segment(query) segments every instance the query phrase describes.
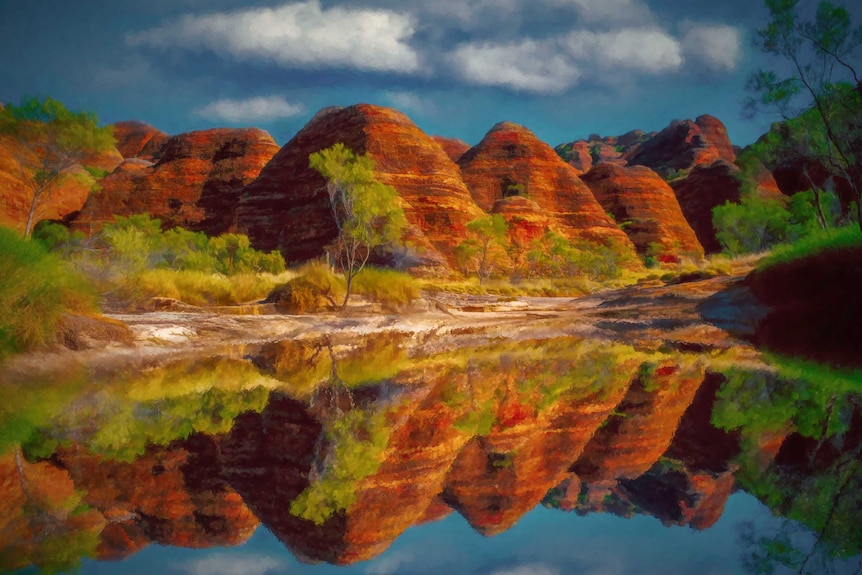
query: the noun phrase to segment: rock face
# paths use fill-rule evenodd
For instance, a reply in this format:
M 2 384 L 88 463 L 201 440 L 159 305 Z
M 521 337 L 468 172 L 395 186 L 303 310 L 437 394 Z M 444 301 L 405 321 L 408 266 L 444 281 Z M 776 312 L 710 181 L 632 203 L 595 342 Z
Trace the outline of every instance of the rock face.
M 74 227 L 89 233 L 97 230 L 116 215 L 126 216 L 147 212 L 167 226 L 180 226 L 214 235 L 230 231 L 232 224 L 232 216 L 242 187 L 254 179 L 263 167 L 277 151 L 278 146 L 269 134 L 259 129 L 216 129 L 183 134 L 170 138 L 160 150 L 158 162 L 151 166 L 141 165 L 141 160 L 127 161 L 117 170 L 100 181 L 101 192 L 90 196 L 80 213 L 73 222 Z
M 481 209 L 488 212 L 502 210 L 499 201 L 518 196 L 527 197 L 533 203 L 520 206 L 523 211 L 534 205 L 538 208 L 537 214 L 548 219 L 551 226 L 571 239 L 610 240 L 631 248 L 628 238 L 605 213 L 588 188 L 577 176 L 577 171 L 567 164 L 546 144 L 524 127 L 510 123 L 500 123 L 487 133 L 481 142 L 463 155 L 459 161 L 463 177 L 474 199 Z
M 357 154 L 367 154 L 374 162 L 377 179 L 397 189 L 411 229 L 406 233 L 412 245 L 415 267 L 441 271 L 446 268 L 446 259 L 465 235 L 467 222 L 482 215 L 482 211 L 476 206 L 461 178 L 458 168 L 440 146 L 398 111 L 373 105 L 359 104 L 348 108 L 322 110 L 273 158 L 257 179 L 245 188 L 236 215 L 237 227 L 248 234 L 257 249 L 279 249 L 288 261 L 301 261 L 320 256 L 326 245 L 336 237 L 323 177 L 308 165 L 308 155 L 341 142 Z
M 432 136 L 431 138 L 440 145 L 453 162 L 457 162 L 464 153 L 469 150 L 471 146 L 465 142 L 459 139 L 439 136 Z
M 34 172 L 36 157 L 19 142 L 8 136 L 0 135 L 0 224 L 23 232 L 25 227 L 31 203 L 32 191 L 28 183 Z M 43 195 L 37 206 L 34 224 L 41 220 L 50 220 L 61 219 L 81 209 L 85 203 L 96 178 L 78 164 L 65 171 L 63 177 L 50 187 L 48 192 Z M 113 170 L 122 160 L 118 152 L 113 149 L 94 155 L 85 159 L 86 165 L 105 170 Z
M 735 161 L 736 155 L 723 124 L 717 119 L 708 115 L 703 115 L 694 120 L 674 121 L 669 126 L 641 145 L 628 159 L 629 165 L 644 165 L 651 168 L 667 179 L 676 172 L 690 169 L 698 165 L 711 164 L 720 159 L 730 163 Z
M 711 164 L 695 166 L 686 178 L 671 183 L 682 211 L 707 253 L 718 253 L 721 249 L 712 221 L 712 209 L 727 202 L 739 202 L 743 184 L 743 176 L 739 167 L 724 160 L 718 160 Z M 755 188 L 761 197 L 782 197 L 770 176 L 761 172 L 759 177 L 763 183 Z
M 145 160 L 154 161 L 158 160 L 162 147 L 166 144 L 170 137 L 166 134 L 147 124 L 136 121 L 126 121 L 113 124 L 114 136 L 117 141 L 117 148 L 123 158 L 139 158 Z
M 704 366 L 685 367 L 666 363 L 655 366 L 653 374 L 642 375 L 634 382 L 617 410 L 620 415 L 611 416 L 605 425 L 593 437 L 571 470 L 587 482 L 599 484 L 616 479 L 636 479 L 650 469 L 670 446 L 679 425 L 682 416 L 694 399 L 695 394 L 704 378 Z
M 691 227 L 685 219 L 672 189 L 665 181 L 649 168 L 642 166 L 626 167 L 605 163 L 594 167 L 581 178 L 589 187 L 606 212 L 610 213 L 623 228 L 640 254 L 645 254 L 652 244 L 661 244 L 663 253 L 677 254 L 686 253 L 698 258 L 703 257 L 703 249 Z
M 621 136 L 601 137 L 593 134 L 588 140 L 579 140 L 555 147 L 555 151 L 568 163 L 581 172 L 587 172 L 595 165 L 606 163 L 621 165 L 626 165 L 629 157 L 639 148 L 641 144 L 651 138 L 654 134 L 646 133 L 641 130 L 633 130 Z

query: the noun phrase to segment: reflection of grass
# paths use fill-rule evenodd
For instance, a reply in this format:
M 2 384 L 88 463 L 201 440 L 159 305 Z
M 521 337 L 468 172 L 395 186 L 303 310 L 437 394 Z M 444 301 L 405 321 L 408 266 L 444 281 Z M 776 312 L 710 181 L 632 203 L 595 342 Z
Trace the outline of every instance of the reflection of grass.
M 144 371 L 137 377 L 125 378 L 120 374 L 112 381 L 102 383 L 102 391 L 93 396 L 81 396 L 65 410 L 58 410 L 50 421 L 43 421 L 27 445 L 28 454 L 48 457 L 56 446 L 73 439 L 97 454 L 129 462 L 142 453 L 149 444 L 164 445 L 174 440 L 186 438 L 193 433 L 219 434 L 229 431 L 235 418 L 244 411 L 261 411 L 268 401 L 269 392 L 278 382 L 261 375 L 249 362 L 213 358 L 197 363 L 179 362 L 169 366 Z
M 6 452 L 15 445 L 28 443 L 37 431 L 49 425 L 52 420 L 67 407 L 81 391 L 86 381 L 85 374 L 80 371 L 71 371 L 64 380 L 53 379 L 31 380 L 24 382 L 6 382 L 2 384 L 2 394 L 3 400 L 0 404 L 0 453 Z
M 393 378 L 410 365 L 404 349 L 400 346 L 398 341 L 391 339 L 385 333 L 371 338 L 360 348 L 347 356 L 336 361 L 336 367 L 337 375 L 341 382 L 350 387 L 372 384 Z

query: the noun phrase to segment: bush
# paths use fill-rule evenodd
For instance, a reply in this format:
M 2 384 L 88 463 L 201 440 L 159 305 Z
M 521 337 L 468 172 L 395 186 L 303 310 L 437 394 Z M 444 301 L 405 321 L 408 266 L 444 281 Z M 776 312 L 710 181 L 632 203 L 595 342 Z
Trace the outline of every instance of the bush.
M 48 341 L 54 336 L 63 313 L 91 313 L 97 310 L 95 289 L 80 275 L 76 273 L 56 255 L 49 253 L 41 242 L 25 239 L 12 230 L 0 228 L 0 292 L 0 360 L 13 353 L 21 352 Z
M 342 300 L 346 291 L 346 282 L 343 276 L 338 276 L 332 273 L 326 264 L 319 262 L 311 262 L 304 265 L 297 270 L 298 276 L 284 284 L 274 288 L 266 298 L 266 303 L 275 303 L 283 311 L 290 313 L 304 313 L 324 310 L 338 307 L 338 301 Z
M 363 295 L 387 308 L 396 309 L 408 304 L 419 297 L 420 291 L 419 285 L 415 278 L 405 273 L 389 269 L 365 267 L 355 279 L 353 284 L 355 293 Z

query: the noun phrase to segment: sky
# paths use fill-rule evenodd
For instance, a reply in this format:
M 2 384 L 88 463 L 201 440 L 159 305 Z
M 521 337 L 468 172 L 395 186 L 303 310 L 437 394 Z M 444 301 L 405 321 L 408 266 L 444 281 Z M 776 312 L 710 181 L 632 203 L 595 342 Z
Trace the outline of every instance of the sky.
M 4 3 L 0 25 L 0 102 L 18 103 L 23 96 L 55 97 L 72 109 L 94 111 L 103 123 L 138 119 L 170 134 L 217 127 L 262 127 L 283 145 L 322 107 L 370 103 L 398 108 L 427 133 L 459 138 L 475 145 L 496 122 L 509 121 L 524 125 L 552 146 L 594 134 L 619 135 L 633 129 L 660 130 L 673 121 L 710 113 L 724 122 L 733 143 L 744 146 L 758 138 L 775 118 L 763 116 L 747 119 L 742 115 L 746 78 L 757 66 L 770 65 L 752 44 L 753 31 L 768 20 L 761 0 L 242 0 L 74 0 Z

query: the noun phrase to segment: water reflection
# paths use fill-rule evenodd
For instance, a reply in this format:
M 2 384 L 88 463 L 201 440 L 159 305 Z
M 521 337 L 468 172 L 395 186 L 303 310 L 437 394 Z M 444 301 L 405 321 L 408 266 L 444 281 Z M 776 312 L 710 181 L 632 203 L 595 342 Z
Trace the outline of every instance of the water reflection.
M 9 382 L 7 400 L 0 409 L 0 569 L 10 570 L 33 565 L 52 571 L 71 570 L 82 558 L 121 559 L 151 544 L 198 548 L 233 546 L 247 541 L 262 523 L 301 562 L 346 565 L 378 557 L 408 528 L 458 512 L 478 534 L 490 536 L 505 532 L 538 505 L 579 515 L 653 516 L 663 523 L 705 530 L 717 523 L 732 492 L 744 489 L 786 520 L 778 529 L 743 523 L 738 526 L 739 568 L 762 574 L 786 567 L 801 573 L 826 573 L 862 550 L 862 469 L 862 375 L 776 358 L 735 360 L 731 351 L 691 354 L 568 337 L 534 342 L 505 342 L 425 353 L 409 337 L 377 336 L 349 346 L 326 340 L 272 343 L 222 357 L 110 373 L 94 380 L 81 373 L 64 382 Z

